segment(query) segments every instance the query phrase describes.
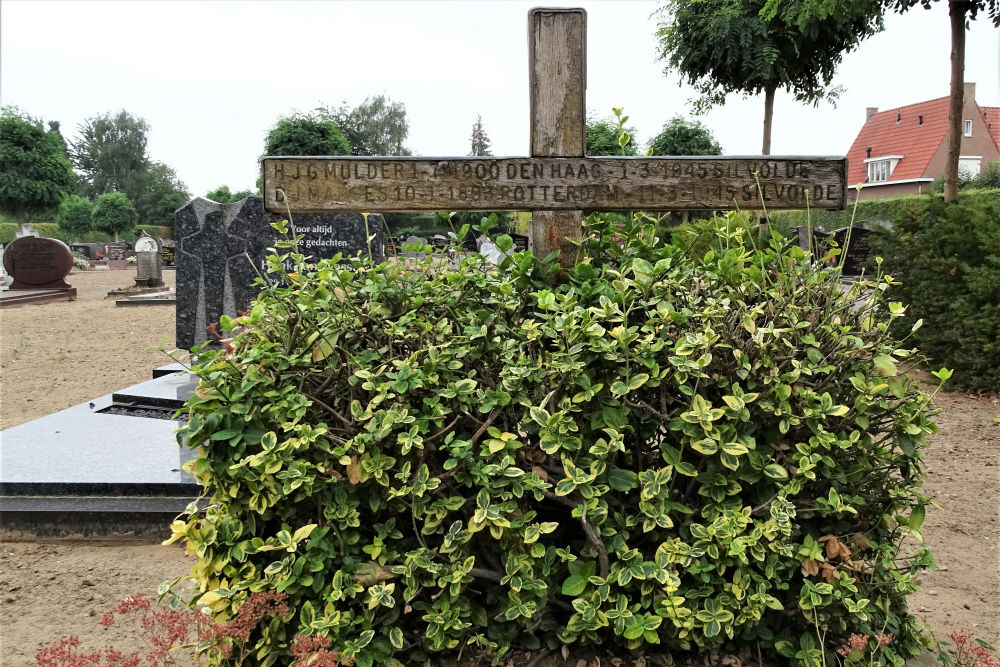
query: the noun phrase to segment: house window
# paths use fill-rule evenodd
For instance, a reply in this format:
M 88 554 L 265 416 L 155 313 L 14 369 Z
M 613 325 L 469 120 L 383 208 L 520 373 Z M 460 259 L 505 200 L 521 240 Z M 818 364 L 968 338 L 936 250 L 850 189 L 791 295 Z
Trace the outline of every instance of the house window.
M 873 161 L 868 164 L 868 181 L 871 183 L 884 181 L 888 180 L 890 172 L 890 160 L 886 159 L 887 160 L 881 160 Z
M 979 175 L 981 167 L 982 156 L 960 156 L 959 163 L 959 172 L 967 178 L 974 178 Z
M 968 137 L 972 137 L 972 120 L 964 120 L 964 136 Z

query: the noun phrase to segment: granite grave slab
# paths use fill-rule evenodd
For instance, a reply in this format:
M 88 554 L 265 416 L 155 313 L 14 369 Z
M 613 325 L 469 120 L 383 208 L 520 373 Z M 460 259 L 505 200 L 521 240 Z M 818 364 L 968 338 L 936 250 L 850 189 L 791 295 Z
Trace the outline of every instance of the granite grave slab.
M 180 423 L 172 416 L 194 390 L 197 378 L 178 372 L 179 364 L 159 369 L 159 377 L 0 432 L 0 511 L 3 515 L 2 535 L 115 535 L 143 533 L 161 534 L 174 516 L 199 496 L 200 488 L 182 466 L 197 453 L 179 445 L 174 434 Z

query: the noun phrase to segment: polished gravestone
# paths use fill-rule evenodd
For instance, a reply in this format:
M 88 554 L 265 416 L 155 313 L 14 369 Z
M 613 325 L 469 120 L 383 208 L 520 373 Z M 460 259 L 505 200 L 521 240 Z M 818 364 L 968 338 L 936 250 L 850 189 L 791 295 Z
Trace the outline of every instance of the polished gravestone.
M 163 535 L 172 518 L 198 497 L 200 490 L 191 475 L 182 470 L 183 463 L 197 454 L 177 443 L 174 432 L 182 423 L 173 416 L 195 389 L 197 379 L 175 364 L 155 370 L 153 379 L 0 432 L 0 511 L 3 515 L 2 536 L 29 535 L 95 536 Z
M 203 198 L 195 198 L 177 211 L 174 232 L 176 243 L 177 284 L 176 343 L 179 348 L 188 349 L 208 340 L 208 327 L 225 315 L 236 318 L 238 311 L 247 309 L 261 287 L 255 284 L 256 277 L 266 274 L 266 259 L 277 241 L 284 240 L 271 225 L 289 216 L 265 212 L 259 196 L 250 196 L 238 202 L 223 205 Z M 300 251 L 314 260 L 329 258 L 340 252 L 345 257 L 371 253 L 375 262 L 384 259 L 383 223 L 381 215 L 370 215 L 367 222 L 361 213 L 295 215 L 292 220 L 295 231 L 304 237 L 300 242 Z
M 66 244 L 56 239 L 27 236 L 22 236 L 9 243 L 4 249 L 2 260 L 5 273 L 11 277 L 12 281 L 3 294 L 0 305 L 7 306 L 33 302 L 57 300 L 73 300 L 78 292 L 64 280 L 69 273 L 73 267 L 73 253 Z

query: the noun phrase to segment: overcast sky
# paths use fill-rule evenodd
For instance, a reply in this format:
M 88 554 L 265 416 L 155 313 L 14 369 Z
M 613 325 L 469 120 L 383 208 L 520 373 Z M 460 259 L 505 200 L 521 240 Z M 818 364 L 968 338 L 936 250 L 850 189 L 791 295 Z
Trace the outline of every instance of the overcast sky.
M 673 114 L 687 115 L 692 92 L 674 75 L 665 76 L 657 55 L 655 1 L 591 2 L 410 2 L 144 1 L 122 2 L 3 0 L 0 4 L 0 101 L 43 119 L 61 121 L 64 135 L 73 142 L 79 124 L 89 117 L 123 108 L 150 123 L 149 156 L 174 168 L 193 194 L 202 195 L 219 185 L 252 190 L 266 133 L 280 115 L 321 105 L 358 104 L 368 95 L 384 94 L 405 104 L 410 127 L 408 146 L 420 155 L 461 155 L 468 154 L 472 124 L 479 113 L 496 155 L 526 155 L 529 149 L 528 118 L 527 13 L 534 6 L 584 6 L 588 13 L 588 109 L 605 117 L 615 105 L 624 107 L 644 144 Z M 802 106 L 780 91 L 775 106 L 772 154 L 844 155 L 860 128 L 867 105 L 886 109 L 948 95 L 950 40 L 946 1 L 929 10 L 918 7 L 903 15 L 887 15 L 886 30 L 846 56 L 835 82 L 846 89 L 838 105 Z M 735 98 L 702 118 L 728 154 L 758 154 L 761 144 L 763 97 Z M 967 32 L 966 80 L 976 83 L 979 104 L 1000 107 L 1000 32 L 983 16 Z

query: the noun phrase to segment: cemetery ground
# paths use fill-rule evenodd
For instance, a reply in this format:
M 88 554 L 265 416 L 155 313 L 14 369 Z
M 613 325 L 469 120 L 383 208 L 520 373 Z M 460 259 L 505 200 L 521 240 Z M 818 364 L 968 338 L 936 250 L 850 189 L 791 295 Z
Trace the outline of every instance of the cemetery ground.
M 174 344 L 174 308 L 169 306 L 117 308 L 106 292 L 132 284 L 133 271 L 74 272 L 67 279 L 80 293 L 76 301 L 26 305 L 1 312 L 2 344 L 0 351 L 0 425 L 5 429 L 150 378 L 150 369 L 170 362 L 157 348 L 164 337 L 167 348 Z M 923 589 L 910 598 L 911 610 L 934 628 L 939 639 L 957 630 L 970 631 L 994 645 L 1000 644 L 1000 617 L 995 613 L 1000 599 L 1000 399 L 953 392 L 936 396 L 938 434 L 931 437 L 924 458 L 928 475 L 924 489 L 937 505 L 928 509 L 923 535 L 931 546 L 939 568 L 922 574 Z M 0 666 L 31 665 L 38 650 L 72 634 L 81 637 L 81 648 L 96 649 L 112 642 L 121 649 L 140 650 L 145 647 L 130 627 L 99 627 L 100 615 L 124 597 L 138 593 L 154 598 L 157 584 L 185 573 L 191 562 L 180 547 L 128 541 L 40 541 L 0 541 L 0 602 L 4 611 L 0 635 Z M 173 272 L 165 272 L 164 281 L 173 286 Z M 932 664 L 929 657 L 915 664 Z M 613 664 L 605 656 L 599 664 Z

